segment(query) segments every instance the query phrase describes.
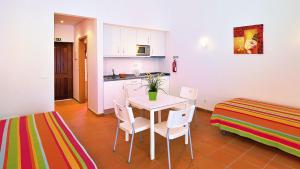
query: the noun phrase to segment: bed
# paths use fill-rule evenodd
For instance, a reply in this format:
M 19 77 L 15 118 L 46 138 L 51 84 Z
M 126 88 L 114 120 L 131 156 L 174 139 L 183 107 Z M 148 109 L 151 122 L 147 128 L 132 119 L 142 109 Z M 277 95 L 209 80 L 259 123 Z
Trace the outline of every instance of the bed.
M 13 118 L 0 120 L 0 168 L 6 169 L 17 168 L 27 169 L 36 168 L 49 168 L 58 169 L 77 168 L 96 169 L 97 167 L 86 151 L 78 141 L 66 124 L 57 112 L 46 112 Z
M 254 140 L 267 145 L 275 147 L 286 152 L 294 155 L 300 158 L 300 109 L 284 106 L 262 102 L 259 101 L 241 98 L 236 98 L 216 105 L 213 114 L 212 114 L 210 123 L 215 126 L 219 127 L 222 131 L 226 131 L 234 133 Z

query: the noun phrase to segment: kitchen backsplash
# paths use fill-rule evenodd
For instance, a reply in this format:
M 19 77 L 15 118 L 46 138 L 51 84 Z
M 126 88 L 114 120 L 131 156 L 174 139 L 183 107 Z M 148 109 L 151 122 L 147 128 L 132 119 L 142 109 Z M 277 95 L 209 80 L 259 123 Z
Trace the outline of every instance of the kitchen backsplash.
M 115 71 L 115 74 L 123 73 L 130 74 L 134 74 L 135 69 L 137 69 L 141 72 L 139 73 L 150 72 L 156 72 L 163 71 L 165 70 L 164 66 L 165 67 L 164 63 L 161 59 L 147 58 L 104 58 L 104 75 L 112 75 L 112 69 L 116 70 Z

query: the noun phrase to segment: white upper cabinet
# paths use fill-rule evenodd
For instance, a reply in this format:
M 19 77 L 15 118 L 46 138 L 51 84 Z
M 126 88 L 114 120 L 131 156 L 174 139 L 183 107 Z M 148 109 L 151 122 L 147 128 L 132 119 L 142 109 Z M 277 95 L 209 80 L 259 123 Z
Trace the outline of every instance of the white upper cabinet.
M 121 35 L 122 51 L 123 56 L 135 56 L 136 54 L 137 35 L 137 33 L 136 29 L 130 28 L 122 28 L 121 31 Z
M 137 44 L 142 45 L 150 45 L 151 37 L 151 31 L 143 29 L 138 29 L 137 32 Z
M 104 53 L 104 57 L 141 57 L 136 55 L 136 45 L 150 45 L 150 56 L 165 56 L 166 38 L 166 32 L 160 31 L 156 31 L 144 29 L 127 27 L 123 26 L 120 26 L 105 24 L 103 33 Z
M 103 37 L 104 43 L 104 55 L 107 56 L 117 56 L 121 55 L 121 28 L 118 26 L 108 25 L 104 25 L 104 33 Z
M 153 56 L 165 56 L 166 54 L 165 47 L 166 49 L 166 33 L 162 31 L 151 31 L 151 35 L 150 48 L 150 55 Z

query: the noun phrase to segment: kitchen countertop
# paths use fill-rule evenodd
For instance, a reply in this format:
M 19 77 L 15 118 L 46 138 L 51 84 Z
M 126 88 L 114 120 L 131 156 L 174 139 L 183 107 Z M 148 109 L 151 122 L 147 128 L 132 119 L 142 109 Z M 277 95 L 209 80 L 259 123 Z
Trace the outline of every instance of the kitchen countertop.
M 111 81 L 125 80 L 136 79 L 141 79 L 146 77 L 146 73 L 142 73 L 138 76 L 133 75 L 135 74 L 127 74 L 125 78 L 120 78 L 119 75 L 114 75 L 116 76 L 110 75 L 105 75 L 104 78 L 104 82 Z M 151 72 L 149 73 L 155 76 L 158 76 L 156 75 L 161 74 L 163 76 L 170 76 L 170 73 L 156 72 Z

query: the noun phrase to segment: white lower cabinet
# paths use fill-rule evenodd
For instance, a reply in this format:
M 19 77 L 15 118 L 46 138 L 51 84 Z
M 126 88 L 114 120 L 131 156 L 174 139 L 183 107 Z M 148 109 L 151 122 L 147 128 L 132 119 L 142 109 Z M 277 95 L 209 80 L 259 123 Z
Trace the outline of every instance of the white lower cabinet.
M 125 93 L 124 89 L 125 85 L 127 86 L 129 91 L 129 95 L 136 95 L 145 94 L 147 93 L 146 88 L 147 87 L 143 87 L 139 88 L 139 86 L 148 84 L 146 83 L 148 82 L 144 79 L 134 79 L 130 80 L 124 80 L 112 81 L 108 81 L 104 82 L 104 109 L 109 109 L 114 108 L 114 104 L 113 102 L 115 99 L 118 103 L 126 105 L 125 104 Z M 163 83 L 162 87 L 167 94 L 169 94 L 170 89 L 169 88 L 169 76 L 164 76 L 162 77 Z M 136 90 L 134 90 L 138 88 L 140 89 Z
M 125 96 L 123 91 L 123 87 L 124 81 L 106 81 L 108 82 L 104 82 L 104 109 L 110 109 L 114 107 L 114 105 L 113 101 L 115 100 L 119 103 L 124 104 L 125 100 Z

